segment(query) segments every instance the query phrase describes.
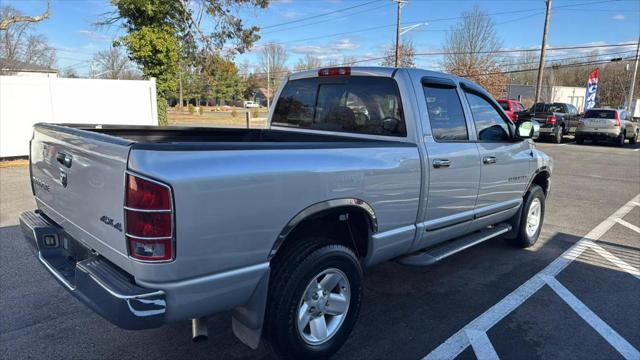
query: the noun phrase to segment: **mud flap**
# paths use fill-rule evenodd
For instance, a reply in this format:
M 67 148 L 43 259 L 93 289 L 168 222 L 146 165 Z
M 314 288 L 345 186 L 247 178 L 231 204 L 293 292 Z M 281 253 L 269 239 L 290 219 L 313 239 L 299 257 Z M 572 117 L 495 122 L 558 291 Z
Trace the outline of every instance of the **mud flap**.
M 512 216 L 507 222 L 511 226 L 511 230 L 503 235 L 504 238 L 509 239 L 515 239 L 519 234 L 522 215 L 523 214 L 524 202 L 520 206 L 517 213 Z M 528 193 L 528 190 L 524 198 L 525 200 Z
M 265 311 L 268 293 L 268 286 L 270 275 L 270 267 L 263 275 L 250 298 L 248 302 L 244 305 L 233 309 L 232 314 L 232 328 L 236 337 L 252 349 L 257 349 L 260 343 L 263 325 Z

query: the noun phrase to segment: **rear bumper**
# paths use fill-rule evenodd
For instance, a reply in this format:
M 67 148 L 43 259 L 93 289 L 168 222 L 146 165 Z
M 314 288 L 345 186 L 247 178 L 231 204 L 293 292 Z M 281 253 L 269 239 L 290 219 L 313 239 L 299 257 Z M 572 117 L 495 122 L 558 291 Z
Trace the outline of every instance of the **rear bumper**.
M 160 327 L 164 323 L 167 305 L 164 291 L 144 288 L 135 284 L 132 277 L 110 262 L 67 235 L 62 228 L 51 221 L 37 211 L 26 211 L 19 216 L 20 223 L 26 240 L 34 251 L 35 255 L 42 264 L 66 290 L 104 318 L 121 328 L 134 330 Z
M 620 129 L 610 129 L 590 130 L 586 130 L 578 129 L 575 135 L 585 139 L 597 139 L 610 140 L 614 140 L 620 136 Z

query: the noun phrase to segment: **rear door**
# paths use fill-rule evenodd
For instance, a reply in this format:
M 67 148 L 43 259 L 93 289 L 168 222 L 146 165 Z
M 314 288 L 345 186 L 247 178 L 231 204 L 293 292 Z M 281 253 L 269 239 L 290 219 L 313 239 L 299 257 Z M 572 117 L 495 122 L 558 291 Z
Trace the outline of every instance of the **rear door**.
M 115 252 L 126 257 L 127 252 L 124 233 L 124 185 L 130 141 L 114 137 L 56 125 L 36 125 L 31 146 L 31 160 L 32 182 L 38 208 L 64 228 L 69 235 L 101 253 Z
M 531 148 L 528 141 L 514 141 L 512 137 L 513 127 L 509 125 L 507 120 L 498 109 L 498 105 L 487 95 L 481 92 L 470 89 L 465 89 L 465 95 L 473 121 L 477 140 L 477 146 L 481 162 L 480 182 L 474 218 L 499 217 L 520 205 L 523 193 L 530 179 Z
M 470 136 L 469 121 L 465 116 L 460 98 L 460 91 L 456 83 L 449 79 L 425 76 L 422 80 L 422 92 L 417 95 L 425 98 L 427 114 L 421 120 L 425 132 L 424 143 L 426 154 L 423 170 L 428 181 L 428 189 L 423 221 L 424 230 L 419 239 L 417 248 L 423 248 L 466 233 L 469 223 L 473 216 L 480 177 L 480 161 L 477 147 Z

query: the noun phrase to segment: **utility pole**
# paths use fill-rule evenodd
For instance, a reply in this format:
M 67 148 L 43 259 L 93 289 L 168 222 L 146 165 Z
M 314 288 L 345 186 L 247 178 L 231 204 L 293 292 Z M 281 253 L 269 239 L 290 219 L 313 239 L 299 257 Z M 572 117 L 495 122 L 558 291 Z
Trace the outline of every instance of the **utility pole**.
M 267 51 L 267 92 L 266 96 L 267 100 L 267 110 L 270 110 L 270 55 Z
M 401 28 L 400 30 L 401 16 L 401 9 L 404 2 L 403 0 L 394 0 L 397 4 L 397 16 L 396 31 L 395 52 L 395 67 L 399 67 L 400 47 L 400 36 Z
M 551 11 L 551 0 L 546 0 L 546 12 L 542 42 L 538 72 L 536 88 L 535 95 L 535 103 L 539 102 L 541 94 L 542 80 L 543 79 L 544 61 L 546 47 L 546 43 L 549 26 L 549 23 Z
M 179 75 L 179 104 L 180 102 L 179 109 L 180 113 L 182 113 L 183 109 L 183 93 L 182 74 L 182 70 L 180 70 Z
M 628 99 L 628 110 L 631 114 L 634 93 L 634 89 L 637 75 L 638 67 L 640 59 L 640 37 L 639 37 L 636 51 L 635 60 L 635 66 L 631 81 Z

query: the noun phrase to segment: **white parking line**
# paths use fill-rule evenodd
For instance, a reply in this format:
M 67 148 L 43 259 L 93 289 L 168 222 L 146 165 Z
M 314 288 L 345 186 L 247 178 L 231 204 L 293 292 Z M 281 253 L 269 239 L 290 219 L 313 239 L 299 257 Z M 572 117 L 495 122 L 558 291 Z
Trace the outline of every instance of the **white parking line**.
M 640 227 L 634 225 L 622 219 L 616 219 L 617 222 L 626 227 L 638 233 L 640 233 Z
M 575 141 L 572 142 L 559 144 L 558 146 L 565 146 L 571 144 L 575 144 Z
M 612 263 L 633 276 L 640 280 L 640 270 L 630 265 L 624 261 L 614 255 L 595 243 L 591 242 L 588 246 L 590 247 L 600 255 Z
M 495 360 L 499 359 L 497 354 L 486 333 L 487 332 L 482 331 L 467 329 L 465 332 L 470 343 L 478 360 Z
M 632 150 L 635 152 L 640 151 L 640 148 L 636 149 Z
M 633 360 L 640 359 L 640 352 L 636 349 L 613 329 L 594 313 L 583 303 L 558 281 L 554 277 L 546 276 L 541 276 L 544 280 L 551 288 L 558 295 L 583 319 L 593 328 L 626 359 Z
M 616 219 L 620 219 L 627 215 L 640 201 L 640 193 L 630 201 L 598 225 L 546 267 L 496 304 L 462 328 L 443 343 L 422 359 L 425 360 L 434 360 L 453 359 L 472 344 L 467 331 L 486 333 L 492 327 L 518 307 L 546 284 L 544 277 L 554 277 L 586 250 L 593 241 L 597 240 L 616 224 Z M 481 347 L 480 351 L 485 351 L 487 347 Z M 477 335 L 472 338 L 478 339 Z M 614 264 L 620 266 L 619 262 Z

